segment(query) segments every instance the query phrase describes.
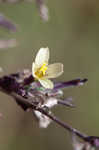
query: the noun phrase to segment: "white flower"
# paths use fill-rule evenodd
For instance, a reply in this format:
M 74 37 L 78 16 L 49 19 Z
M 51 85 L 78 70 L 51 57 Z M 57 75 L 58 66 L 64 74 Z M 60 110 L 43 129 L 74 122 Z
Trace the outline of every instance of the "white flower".
M 51 78 L 55 78 L 59 76 L 63 73 L 63 64 L 59 63 L 55 63 L 50 65 L 48 65 L 49 55 L 49 49 L 47 48 L 41 48 L 37 54 L 35 60 L 35 62 L 33 62 L 32 67 L 32 73 L 33 77 L 39 81 L 44 88 L 52 89 L 54 86 L 52 81 L 48 79 Z

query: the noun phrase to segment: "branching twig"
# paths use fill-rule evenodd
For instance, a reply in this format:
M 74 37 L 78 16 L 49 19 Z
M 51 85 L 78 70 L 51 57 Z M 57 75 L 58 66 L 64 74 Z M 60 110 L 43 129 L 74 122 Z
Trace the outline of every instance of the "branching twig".
M 54 89 L 51 91 L 45 89 L 40 91 L 40 87 L 39 83 L 35 83 L 38 85 L 35 85 L 34 79 L 31 75 L 31 72 L 18 72 L 20 73 L 11 74 L 7 76 L 0 78 L 0 91 L 12 97 L 21 107 L 23 109 L 26 111 L 28 108 L 33 110 L 33 112 L 38 112 L 42 114 L 44 118 L 44 116 L 53 121 L 57 124 L 71 133 L 75 134 L 77 136 L 82 139 L 85 143 L 88 143 L 93 146 L 99 148 L 99 137 L 93 136 L 87 136 L 86 134 L 82 133 L 78 130 L 74 128 L 68 124 L 62 121 L 57 117 L 50 111 L 45 108 L 49 105 L 48 109 L 52 107 L 57 104 L 62 104 L 66 105 L 64 100 L 62 102 L 60 98 L 59 101 L 57 96 L 61 95 L 60 94 L 60 89 L 66 87 L 82 85 L 88 80 L 86 79 L 77 79 L 65 82 L 55 83 Z M 50 99 L 52 98 L 52 103 L 50 104 L 45 102 L 48 101 L 48 98 Z M 51 101 L 51 100 L 49 101 L 50 103 Z M 36 89 L 37 88 L 39 89 Z
M 17 99 L 17 101 L 18 101 L 26 105 L 27 105 L 27 107 L 31 108 L 40 112 L 48 117 L 59 125 L 64 128 L 70 132 L 74 132 L 77 136 L 84 140 L 86 140 L 84 139 L 88 136 L 84 134 L 77 130 L 78 129 L 73 128 L 69 125 L 63 122 L 55 116 L 54 115 L 49 113 L 43 109 L 38 107 L 35 107 L 37 106 L 33 103 L 33 99 L 26 99 L 22 97 L 21 96 L 16 94 L 17 93 L 11 92 L 13 93 L 8 93 L 2 89 L 0 89 L 0 91 L 1 91 L 11 96 L 15 99 Z

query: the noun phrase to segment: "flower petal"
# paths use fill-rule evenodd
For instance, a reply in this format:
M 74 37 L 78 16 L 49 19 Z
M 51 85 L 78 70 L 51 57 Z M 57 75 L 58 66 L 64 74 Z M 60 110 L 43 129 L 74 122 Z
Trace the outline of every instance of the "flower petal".
M 52 81 L 47 79 L 39 79 L 39 81 L 43 87 L 49 89 L 53 89 L 54 86 Z
M 37 70 L 37 66 L 33 61 L 32 66 L 32 73 L 33 77 L 37 78 L 35 74 L 36 68 Z
M 53 63 L 55 64 L 48 65 L 48 69 L 47 69 L 45 77 L 50 78 L 55 78 L 59 76 L 63 73 L 63 64 L 61 63 Z
M 40 49 L 36 56 L 35 60 L 35 64 L 39 67 L 41 67 L 43 64 L 44 63 L 48 64 L 49 56 L 49 49 L 47 48 L 40 48 Z

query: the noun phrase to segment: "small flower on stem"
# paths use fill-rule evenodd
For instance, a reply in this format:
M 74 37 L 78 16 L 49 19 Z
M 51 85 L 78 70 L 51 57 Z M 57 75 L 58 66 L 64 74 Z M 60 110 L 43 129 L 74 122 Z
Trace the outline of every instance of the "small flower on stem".
M 59 76 L 63 73 L 63 64 L 59 63 L 55 63 L 50 65 L 48 65 L 49 55 L 49 49 L 47 48 L 41 48 L 37 54 L 36 59 L 35 57 L 35 62 L 33 62 L 32 67 L 32 74 L 34 78 L 40 82 L 43 87 L 49 89 L 53 89 L 54 85 L 52 81 L 48 79 L 51 78 L 55 78 Z

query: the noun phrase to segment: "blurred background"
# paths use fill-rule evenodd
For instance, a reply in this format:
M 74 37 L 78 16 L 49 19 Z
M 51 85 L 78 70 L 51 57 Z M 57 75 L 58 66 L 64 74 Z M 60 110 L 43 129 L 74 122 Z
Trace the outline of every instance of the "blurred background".
M 47 0 L 46 4 L 49 10 L 50 17 L 48 22 L 44 22 L 40 17 L 35 1 L 31 3 L 21 1 L 13 4 L 0 2 L 0 12 L 15 23 L 18 29 L 19 30 L 15 33 L 10 32 L 2 27 L 0 27 L 0 40 L 11 39 L 16 39 L 17 43 L 16 47 L 10 48 L 0 49 L 0 66 L 3 68 L 4 72 L 0 74 L 0 76 L 7 74 L 16 72 L 27 68 L 31 69 L 31 66 L 34 59 L 37 51 L 42 47 L 49 47 L 51 53 L 50 62 L 62 62 L 64 65 L 64 74 L 56 80 L 66 81 L 77 78 L 88 78 L 88 83 L 83 86 L 74 88 L 64 89 L 64 93 L 65 97 L 72 96 L 76 107 L 72 109 L 64 107 L 58 107 L 53 110 L 56 115 L 64 121 L 83 132 L 89 135 L 95 135 L 99 136 L 99 116 L 98 118 L 99 110 L 99 1 L 95 0 L 59 0 L 61 1 L 53 0 L 54 1 Z M 0 112 L 4 115 L 0 121 L 0 150 L 34 150 L 32 149 L 40 150 L 51 150 L 55 149 L 60 150 L 72 150 L 71 141 L 69 133 L 54 123 L 50 124 L 47 129 L 40 129 L 37 122 L 34 119 L 32 114 L 24 112 L 13 100 L 12 98 L 0 92 Z

